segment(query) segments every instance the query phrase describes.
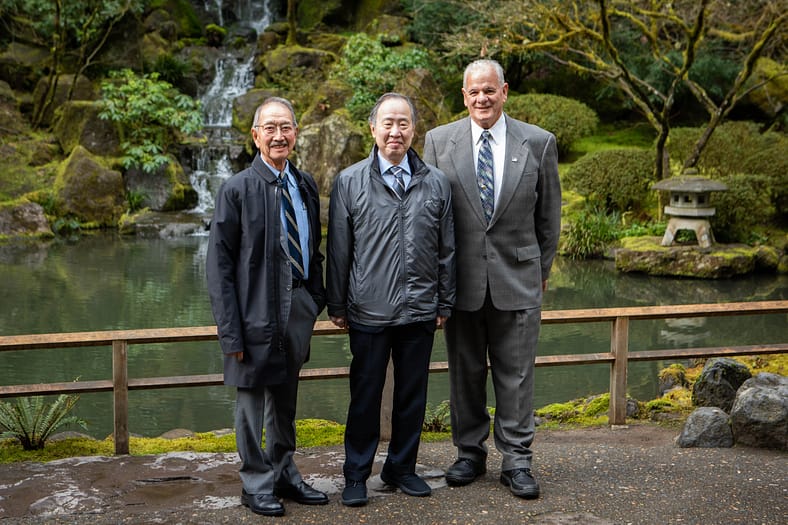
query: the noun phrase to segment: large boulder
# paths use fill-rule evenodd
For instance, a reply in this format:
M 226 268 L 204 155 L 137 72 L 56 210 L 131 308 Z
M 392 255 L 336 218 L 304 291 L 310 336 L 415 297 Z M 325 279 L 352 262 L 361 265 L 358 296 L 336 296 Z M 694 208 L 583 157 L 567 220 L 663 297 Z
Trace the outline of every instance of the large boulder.
M 394 91 L 409 97 L 413 103 L 417 113 L 416 132 L 412 146 L 420 153 L 423 148 L 424 138 L 427 131 L 435 127 L 440 123 L 445 122 L 449 119 L 450 112 L 444 103 L 444 98 L 440 89 L 429 70 L 422 68 L 417 68 L 409 71 L 396 85 Z
M 296 150 L 299 167 L 312 174 L 318 185 L 319 192 L 323 195 L 329 195 L 334 180 L 339 171 L 366 157 L 368 153 L 365 149 L 363 135 L 342 112 L 332 113 L 328 118 L 318 123 L 307 125 L 302 128 L 297 141 Z
M 23 200 L 0 203 L 0 236 L 38 235 L 43 236 L 51 236 L 52 232 L 42 207 L 38 204 Z
M 188 179 L 181 164 L 173 160 L 153 173 L 149 173 L 136 168 L 128 170 L 125 175 L 125 184 L 128 191 L 140 194 L 142 198 L 142 206 L 147 207 L 155 211 L 177 211 L 190 209 L 196 207 L 198 200 L 198 194 Z
M 254 114 L 258 106 L 267 98 L 271 96 L 283 96 L 279 92 L 266 89 L 253 89 L 248 91 L 244 94 L 234 99 L 232 105 L 232 124 L 234 129 L 249 136 L 251 141 L 250 131 L 254 120 Z
M 749 369 L 743 364 L 733 359 L 727 358 L 718 358 L 707 361 L 700 375 L 693 386 L 692 399 L 693 404 L 697 406 L 717 407 L 728 413 L 733 405 L 738 388 L 751 376 Z
M 620 248 L 616 249 L 614 254 L 616 270 L 627 272 L 635 272 L 661 276 L 677 276 L 710 279 L 723 279 L 759 271 L 775 272 L 779 254 L 762 253 L 775 250 L 765 246 L 752 247 L 738 244 L 715 244 L 709 249 L 703 249 L 695 245 L 682 245 L 666 247 L 661 246 L 661 237 L 629 237 L 620 240 Z
M 732 447 L 734 443 L 734 437 L 726 413 L 717 407 L 702 407 L 695 410 L 687 419 L 677 440 L 677 444 L 682 448 L 693 447 L 711 448 L 724 447 Z
M 53 121 L 55 111 L 68 101 L 68 95 L 73 86 L 72 100 L 96 100 L 98 96 L 97 90 L 86 76 L 82 75 L 75 78 L 75 75 L 59 75 L 50 104 L 49 99 L 49 84 L 50 80 L 48 76 L 42 77 L 37 84 L 33 95 L 34 105 L 34 115 L 39 115 L 40 125 L 49 126 Z
M 43 75 L 50 63 L 51 57 L 49 50 L 42 46 L 34 46 L 19 42 L 11 42 L 6 49 L 0 52 L 0 80 L 5 81 L 15 89 L 22 90 L 30 90 Z
M 29 130 L 29 126 L 19 110 L 16 97 L 11 87 L 7 82 L 0 80 L 0 122 L 3 122 L 0 126 L 0 138 L 5 136 L 21 134 Z
M 738 391 L 735 401 L 731 410 L 731 422 L 733 434 L 737 443 L 757 447 L 784 450 L 788 450 L 788 377 L 769 373 L 761 373 L 746 381 Z
M 67 156 L 79 144 L 91 153 L 102 156 L 118 156 L 120 152 L 120 140 L 117 125 L 111 121 L 99 118 L 101 107 L 99 103 L 94 101 L 73 101 L 64 103 L 56 114 L 53 131 L 63 151 Z
M 55 190 L 63 215 L 71 215 L 84 223 L 89 223 L 99 226 L 115 226 L 125 207 L 125 191 L 121 173 L 104 166 L 101 161 L 82 146 L 77 146 L 59 168 L 55 184 Z

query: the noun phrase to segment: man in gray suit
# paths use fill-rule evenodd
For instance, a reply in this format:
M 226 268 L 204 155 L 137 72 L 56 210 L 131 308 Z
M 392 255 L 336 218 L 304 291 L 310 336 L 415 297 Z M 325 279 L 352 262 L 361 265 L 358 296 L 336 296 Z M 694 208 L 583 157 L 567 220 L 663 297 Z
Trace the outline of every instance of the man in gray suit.
M 503 456 L 500 480 L 516 497 L 538 498 L 540 488 L 531 471 L 534 430 L 533 405 L 534 367 L 541 312 L 541 302 L 557 246 L 560 227 L 561 198 L 555 136 L 541 128 L 514 119 L 502 113 L 509 89 L 501 66 L 493 60 L 479 60 L 468 65 L 464 73 L 462 93 L 470 117 L 431 130 L 426 134 L 423 159 L 444 171 L 452 186 L 456 245 L 456 306 L 445 328 L 450 378 L 452 439 L 458 450 L 458 459 L 445 473 L 449 485 L 465 485 L 485 473 L 490 419 L 486 406 L 487 361 L 489 357 L 496 402 L 494 425 L 494 443 Z

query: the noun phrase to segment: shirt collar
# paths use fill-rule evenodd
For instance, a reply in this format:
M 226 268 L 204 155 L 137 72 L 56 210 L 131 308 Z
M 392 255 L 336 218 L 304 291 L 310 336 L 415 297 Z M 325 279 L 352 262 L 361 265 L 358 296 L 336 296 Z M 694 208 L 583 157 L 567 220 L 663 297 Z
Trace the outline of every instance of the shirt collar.
M 488 129 L 492 137 L 493 144 L 504 144 L 506 133 L 506 120 L 504 114 L 502 114 L 492 127 Z M 475 122 L 471 118 L 471 128 L 473 144 L 477 144 L 479 141 L 484 130 Z
M 275 174 L 277 178 L 279 178 L 280 170 L 279 170 L 267 162 L 262 157 L 262 155 L 260 155 L 265 165 Z M 286 159 L 284 171 L 289 180 L 292 177 L 289 160 Z
M 378 150 L 377 155 L 378 161 L 381 174 L 384 174 L 393 164 L 383 157 Z M 406 174 L 411 175 L 410 167 L 408 161 L 408 155 L 406 154 L 398 165 L 398 166 L 404 170 Z

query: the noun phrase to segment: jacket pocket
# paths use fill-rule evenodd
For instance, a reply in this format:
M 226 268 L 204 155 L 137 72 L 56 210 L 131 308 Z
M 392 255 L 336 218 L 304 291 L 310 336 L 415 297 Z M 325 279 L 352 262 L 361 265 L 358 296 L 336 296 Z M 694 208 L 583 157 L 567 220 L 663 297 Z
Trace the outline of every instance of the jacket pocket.
M 516 257 L 518 262 L 521 262 L 541 257 L 541 251 L 538 245 L 530 245 L 516 248 Z

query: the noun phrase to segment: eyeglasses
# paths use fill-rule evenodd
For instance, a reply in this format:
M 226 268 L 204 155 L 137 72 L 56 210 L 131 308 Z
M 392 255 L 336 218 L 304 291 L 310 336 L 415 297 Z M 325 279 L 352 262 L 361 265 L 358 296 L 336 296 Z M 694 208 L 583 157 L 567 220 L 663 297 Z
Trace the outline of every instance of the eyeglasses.
M 294 123 L 289 122 L 285 122 L 281 123 L 266 123 L 259 125 L 255 125 L 252 127 L 258 128 L 262 128 L 263 133 L 268 136 L 272 136 L 276 135 L 278 129 L 282 135 L 287 135 L 292 133 L 295 129 Z

